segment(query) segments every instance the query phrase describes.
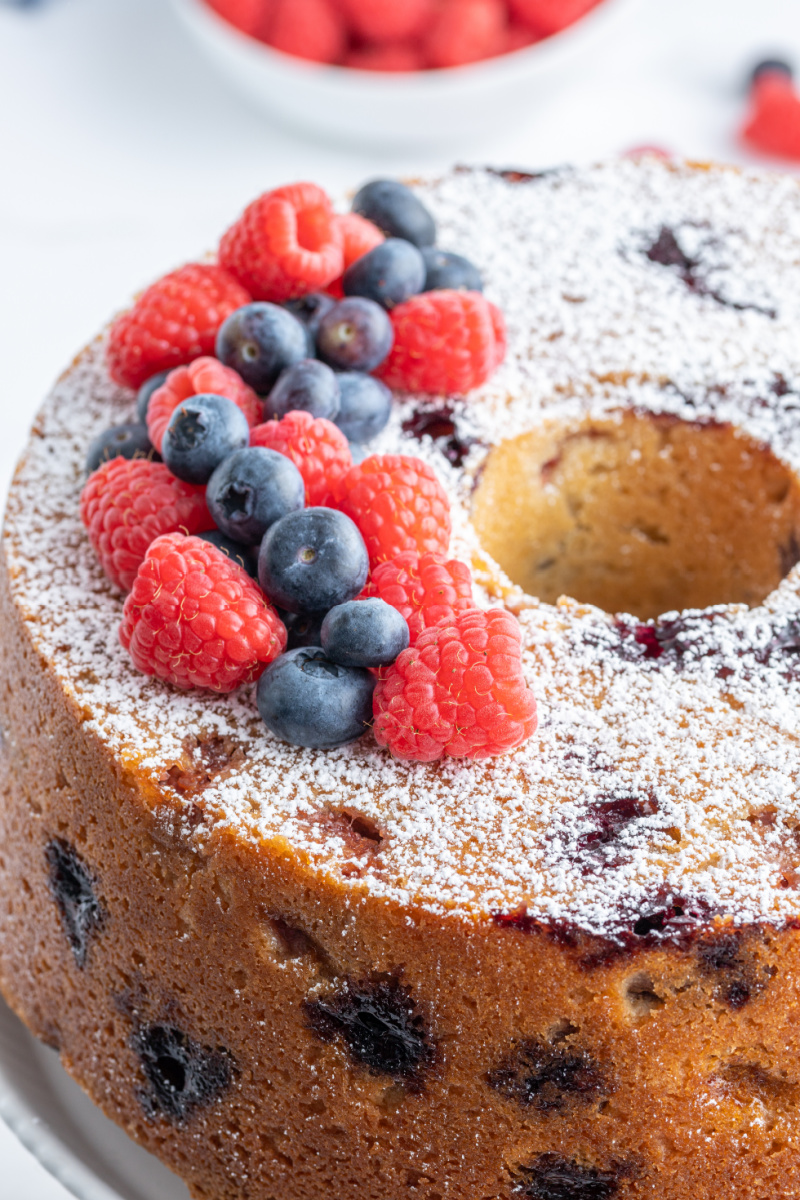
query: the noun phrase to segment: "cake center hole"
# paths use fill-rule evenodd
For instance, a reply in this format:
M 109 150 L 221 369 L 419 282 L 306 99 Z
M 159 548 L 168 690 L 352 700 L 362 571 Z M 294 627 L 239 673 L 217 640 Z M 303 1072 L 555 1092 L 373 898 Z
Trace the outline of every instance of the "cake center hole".
M 551 604 L 564 594 L 614 613 L 628 613 L 645 620 L 669 611 L 728 603 L 760 604 L 800 559 L 800 485 L 787 467 L 767 448 L 725 425 L 690 423 L 671 416 L 626 412 L 567 430 L 551 426 L 504 442 L 491 450 L 473 498 L 472 518 L 483 545 L 512 579 L 529 593 Z

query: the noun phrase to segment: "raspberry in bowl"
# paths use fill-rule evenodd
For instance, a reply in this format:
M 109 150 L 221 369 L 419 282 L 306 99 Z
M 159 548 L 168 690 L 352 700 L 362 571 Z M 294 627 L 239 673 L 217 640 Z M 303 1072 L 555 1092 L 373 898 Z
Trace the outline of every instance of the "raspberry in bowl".
M 525 111 L 582 68 L 580 64 L 614 38 L 638 0 L 439 0 L 435 6 L 426 0 L 269 0 L 173 0 L 180 17 L 221 73 L 272 117 L 341 143 L 404 146 L 468 141 L 499 127 L 511 112 Z

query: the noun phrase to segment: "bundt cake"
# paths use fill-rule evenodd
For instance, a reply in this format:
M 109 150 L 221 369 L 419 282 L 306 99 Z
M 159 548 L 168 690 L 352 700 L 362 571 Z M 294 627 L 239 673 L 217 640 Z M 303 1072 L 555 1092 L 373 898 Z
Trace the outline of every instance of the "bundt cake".
M 800 808 L 800 189 L 795 179 L 645 158 L 536 174 L 462 168 L 417 189 L 438 221 L 442 245 L 470 254 L 508 325 L 508 357 L 486 385 L 459 399 L 396 394 L 390 423 L 370 449 L 416 455 L 433 468 L 451 500 L 454 555 L 471 563 L 480 605 L 510 608 L 522 624 L 525 674 L 539 701 L 539 731 L 512 753 L 482 761 L 398 762 L 369 735 L 333 751 L 289 747 L 264 730 L 249 685 L 228 696 L 178 690 L 135 672 L 117 637 L 124 596 L 105 579 L 77 514 L 86 450 L 98 431 L 133 414 L 133 393 L 109 381 L 102 336 L 79 355 L 44 404 L 12 484 L 3 543 L 1 610 L 0 986 L 7 1001 L 104 1111 L 208 1200 L 612 1200 L 788 1200 L 800 1194 Z

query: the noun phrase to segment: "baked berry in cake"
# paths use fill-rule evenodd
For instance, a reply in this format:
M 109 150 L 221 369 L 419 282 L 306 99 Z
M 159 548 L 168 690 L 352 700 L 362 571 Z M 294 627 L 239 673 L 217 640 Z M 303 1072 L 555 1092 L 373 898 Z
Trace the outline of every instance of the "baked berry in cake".
M 485 289 L 422 292 L 388 310 L 363 295 L 326 306 L 317 328 L 283 305 L 336 286 L 345 272 L 344 235 L 322 190 L 302 185 L 257 203 L 223 240 L 226 299 L 174 364 L 151 355 L 122 381 L 108 372 L 113 329 L 82 353 L 45 403 L 13 485 L 6 518 L 1 626 L 0 982 L 6 998 L 105 1110 L 208 1200 L 310 1200 L 325 1192 L 352 1200 L 557 1198 L 786 1200 L 800 1192 L 798 1001 L 798 548 L 800 544 L 800 234 L 796 180 L 645 157 L 541 175 L 463 169 L 415 187 L 442 250 L 470 260 Z M 339 307 L 332 344 L 353 347 L 342 304 L 376 305 L 392 345 L 374 372 L 393 392 L 386 422 L 363 446 L 326 418 L 294 409 L 277 421 L 237 406 L 253 446 L 283 456 L 303 481 L 302 505 L 269 523 L 259 543 L 259 577 L 220 547 L 205 484 L 176 479 L 165 461 L 114 457 L 85 479 L 86 451 L 102 431 L 146 417 L 175 374 L 214 354 L 218 326 L 249 303 L 272 305 L 298 323 L 297 362 L 319 348 L 322 326 Z M 354 661 L 350 617 L 357 606 L 396 613 L 391 651 Z M 248 480 L 226 471 L 231 512 L 246 512 Z M 135 390 L 164 368 L 171 370 L 139 408 Z M 193 384 L 166 418 L 203 395 Z M 249 387 L 262 405 L 276 381 Z M 314 246 L 295 236 L 307 219 Z

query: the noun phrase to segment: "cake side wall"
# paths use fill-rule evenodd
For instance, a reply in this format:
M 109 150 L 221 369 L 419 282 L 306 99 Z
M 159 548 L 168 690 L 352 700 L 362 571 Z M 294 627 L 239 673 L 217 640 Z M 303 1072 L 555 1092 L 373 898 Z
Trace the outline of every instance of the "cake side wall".
M 36 649 L 3 573 L 0 591 L 0 724 L 3 730 L 3 802 L 0 811 L 0 983 L 7 999 L 36 1035 L 60 1050 L 64 1064 L 108 1115 L 181 1174 L 206 1200 L 310 1200 L 327 1191 L 346 1200 L 501 1197 L 536 1194 L 536 1171 L 572 1171 L 602 1195 L 745 1200 L 795 1196 L 800 1190 L 800 1136 L 796 1121 L 800 1068 L 797 935 L 748 929 L 710 950 L 654 950 L 589 969 L 575 951 L 543 936 L 401 910 L 308 871 L 287 846 L 244 843 L 225 830 L 187 837 L 187 810 L 202 811 L 202 794 L 187 807 L 165 792 L 156 807 L 119 762 L 110 759 Z M 417 1080 L 399 1079 L 355 1064 L 341 1037 L 322 1041 L 309 1030 L 307 1003 L 341 993 L 345 979 L 356 993 L 383 972 L 407 988 L 432 1054 Z M 184 1116 L 167 1113 L 135 1050 L 154 1029 L 180 1032 L 196 1078 L 195 1102 Z M 47 846 L 70 846 L 92 880 L 99 913 L 89 924 L 82 967 L 53 894 Z

